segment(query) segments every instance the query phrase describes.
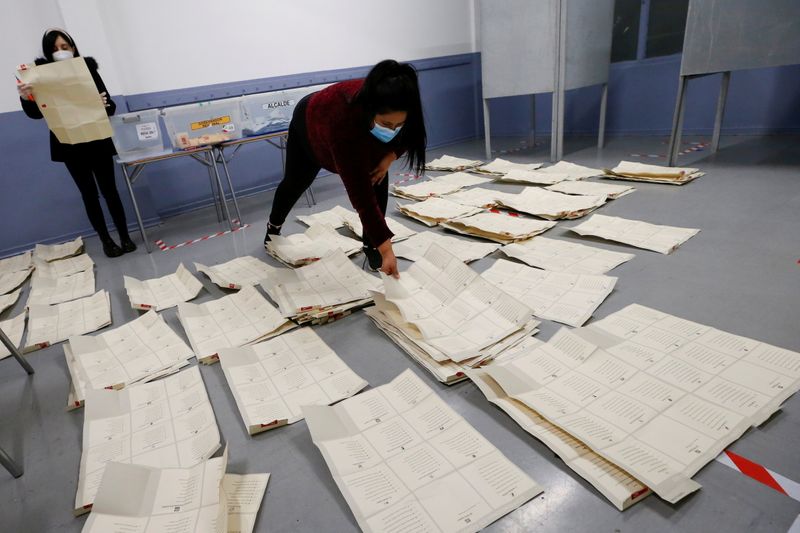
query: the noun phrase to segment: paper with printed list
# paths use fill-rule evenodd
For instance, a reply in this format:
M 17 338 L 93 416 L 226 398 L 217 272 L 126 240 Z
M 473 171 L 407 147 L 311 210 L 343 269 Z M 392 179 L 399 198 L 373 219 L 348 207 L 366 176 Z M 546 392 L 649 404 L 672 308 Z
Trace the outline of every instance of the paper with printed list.
M 585 181 L 563 181 L 544 188 L 548 190 L 561 193 L 575 195 L 604 196 L 608 199 L 616 199 L 631 193 L 635 191 L 635 188 L 630 186 L 604 183 Z
M 29 316 L 28 331 L 23 351 L 28 352 L 45 348 L 53 344 L 64 341 L 73 336 L 86 334 L 95 331 L 111 324 L 110 299 L 107 291 L 102 290 L 91 296 L 55 305 L 29 305 Z
M 409 184 L 401 183 L 392 185 L 391 189 L 392 195 L 414 200 L 422 200 L 434 196 L 440 196 L 455 192 L 469 186 L 485 184 L 491 182 L 492 178 L 486 178 L 477 176 L 463 172 L 457 172 L 450 174 L 425 180 L 414 181 Z
M 361 529 L 365 532 L 476 532 L 542 493 L 542 488 L 515 465 L 440 398 L 410 370 L 406 370 L 391 382 L 346 400 L 335 406 L 308 406 L 302 408 L 313 440 L 319 449 Z
M 669 254 L 700 231 L 699 229 L 658 225 L 636 220 L 596 214 L 584 222 L 568 229 L 578 234 L 588 236 L 594 236 L 665 254 Z
M 36 244 L 33 255 L 34 259 L 38 259 L 46 262 L 50 262 L 71 257 L 83 253 L 84 249 L 84 244 L 81 237 L 78 237 L 72 241 L 53 245 Z
M 318 260 L 322 257 L 337 249 L 349 256 L 360 252 L 362 247 L 361 241 L 350 238 L 340 234 L 327 225 L 322 224 L 311 226 L 303 233 L 286 236 L 272 235 L 271 240 L 266 243 L 267 252 L 285 265 L 293 267 L 305 265 Z
M 426 163 L 425 167 L 427 170 L 442 171 L 450 171 L 452 172 L 459 171 L 479 166 L 483 164 L 482 161 L 465 159 L 447 155 L 444 155 Z
M 31 288 L 28 301 L 29 305 L 53 305 L 93 295 L 95 291 L 95 278 L 94 273 L 92 269 L 66 276 L 55 278 L 49 278 L 41 276 L 34 276 L 31 283 Z
M 681 167 L 667 167 L 636 162 L 621 161 L 618 165 L 612 169 L 604 171 L 603 177 L 607 178 L 677 185 L 682 185 L 706 174 L 697 168 Z
M 501 244 L 479 242 L 446 235 L 432 231 L 423 231 L 398 244 L 393 247 L 396 256 L 415 261 L 420 259 L 433 242 L 446 249 L 466 263 L 480 259 L 492 253 L 499 248 Z
M 513 243 L 500 248 L 504 254 L 519 260 L 531 266 L 550 271 L 559 272 L 568 272 L 576 274 L 603 274 L 634 258 L 634 254 L 620 253 L 571 242 L 541 237 L 536 238 L 520 243 Z
M 93 269 L 94 263 L 87 253 L 83 253 L 75 256 L 50 262 L 37 258 L 34 259 L 35 268 L 33 277 L 58 278 L 72 275 L 81 272 Z
M 4 259 L 0 259 L 0 275 L 7 274 L 19 271 L 29 270 L 33 266 L 32 257 L 32 251 L 26 251 L 24 253 Z
M 499 158 L 497 158 L 492 161 L 479 167 L 468 170 L 471 172 L 494 176 L 502 176 L 511 171 L 528 171 L 535 170 L 541 167 L 542 163 L 519 163 L 513 162 Z
M 429 226 L 434 226 L 445 221 L 481 212 L 479 208 L 458 203 L 442 198 L 433 197 L 418 203 L 397 204 L 398 211 Z
M 31 274 L 32 268 L 5 273 L 0 273 L 0 294 L 5 294 L 12 291 L 24 283 Z
M 327 225 L 334 229 L 345 227 L 359 238 L 363 237 L 363 227 L 359 216 L 356 212 L 338 205 L 333 208 L 309 215 L 298 215 L 297 219 L 308 226 L 319 224 Z M 384 217 L 388 227 L 393 234 L 392 242 L 397 242 L 407 238 L 417 232 L 390 217 Z
M 233 395 L 246 428 L 251 435 L 296 422 L 302 419 L 301 405 L 329 405 L 351 396 L 366 387 L 368 383 L 351 370 L 327 344 L 310 328 L 302 328 L 265 342 L 242 348 L 228 348 L 219 351 L 219 358 L 223 372 Z
M 132 308 L 142 310 L 154 309 L 159 311 L 173 307 L 181 303 L 195 298 L 203 288 L 203 284 L 180 263 L 175 273 L 164 276 L 143 281 L 127 276 L 123 276 L 124 284 Z
M 261 280 L 269 276 L 276 268 L 252 256 L 243 256 L 218 265 L 206 266 L 199 263 L 194 263 L 196 270 L 208 276 L 210 280 L 221 288 L 239 290 L 246 286 L 253 286 L 258 285 Z
M 553 368 L 541 373 L 541 365 L 527 365 L 528 377 L 516 374 L 520 382 L 502 388 L 515 391 L 512 396 L 590 447 L 595 452 L 634 476 L 668 502 L 674 503 L 701 487 L 690 478 L 751 427 L 760 425 L 800 388 L 800 353 L 728 333 L 639 305 L 633 304 L 585 328 L 572 331 L 585 340 L 591 353 L 580 363 L 558 371 Z
M 503 212 L 493 210 L 479 212 L 473 215 L 446 221 L 441 224 L 444 228 L 463 234 L 487 239 L 504 244 L 526 240 L 542 233 L 555 226 L 557 222 L 537 220 Z
M 537 188 L 526 188 L 519 194 L 498 193 L 497 197 L 498 205 L 550 220 L 579 218 L 605 204 L 606 196 L 577 196 L 559 193 Z
M 211 457 L 220 448 L 220 435 L 204 383 L 197 366 L 193 366 L 177 374 L 156 382 L 134 385 L 121 390 L 87 390 L 86 403 L 84 412 L 83 443 L 75 505 L 75 514 L 87 513 L 95 499 L 106 465 L 110 462 L 135 464 L 162 468 L 177 467 L 186 468 L 199 464 Z

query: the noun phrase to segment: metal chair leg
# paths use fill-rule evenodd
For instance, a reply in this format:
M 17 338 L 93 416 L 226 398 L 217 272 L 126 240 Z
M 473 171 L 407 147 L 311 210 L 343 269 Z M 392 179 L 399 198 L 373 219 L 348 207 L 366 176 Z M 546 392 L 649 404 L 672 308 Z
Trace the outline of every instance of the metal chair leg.
M 23 467 L 15 461 L 0 447 L 0 464 L 15 478 L 20 478 L 23 474 Z

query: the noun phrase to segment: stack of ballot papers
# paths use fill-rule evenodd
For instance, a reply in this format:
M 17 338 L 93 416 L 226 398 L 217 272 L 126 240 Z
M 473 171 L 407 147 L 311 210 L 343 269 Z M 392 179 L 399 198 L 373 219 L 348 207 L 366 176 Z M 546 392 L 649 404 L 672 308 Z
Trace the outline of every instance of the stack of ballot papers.
M 173 307 L 196 297 L 203 288 L 203 284 L 180 263 L 175 273 L 161 277 L 143 281 L 127 276 L 123 276 L 125 287 L 132 309 L 147 310 L 153 309 L 159 311 Z
M 210 266 L 194 263 L 196 270 L 204 274 L 214 283 L 221 288 L 237 290 L 247 286 L 255 286 L 263 279 L 269 276 L 276 268 L 252 256 L 242 256 L 221 264 Z
M 705 173 L 696 168 L 680 167 L 667 167 L 627 161 L 621 161 L 617 166 L 612 169 L 604 171 L 603 177 L 611 179 L 617 179 L 648 182 L 678 185 L 682 185 L 704 175 Z
M 669 254 L 700 231 L 699 229 L 676 227 L 652 224 L 646 222 L 596 214 L 582 223 L 569 229 L 574 232 L 586 236 L 594 236 L 631 245 L 636 247 L 655 251 L 664 254 Z
M 550 191 L 538 188 L 526 188 L 519 194 L 498 193 L 497 197 L 498 205 L 550 220 L 579 218 L 605 204 L 606 196 L 577 196 Z
M 607 460 L 637 479 L 666 501 L 674 504 L 701 486 L 690 478 L 750 428 L 762 424 L 790 397 L 800 389 L 800 353 L 739 336 L 639 305 L 633 304 L 587 327 L 569 332 L 583 343 L 582 356 L 571 359 L 549 357 L 541 349 L 512 361 L 512 371 L 498 371 L 500 367 L 488 367 L 487 372 L 512 398 L 524 404 Z
M 332 228 L 337 229 L 343 227 L 345 218 L 350 215 L 347 214 L 353 212 L 339 205 L 338 205 L 330 209 L 308 215 L 297 215 L 297 219 L 305 225 L 310 226 L 320 224 L 328 225 Z
M 499 248 L 500 244 L 487 243 L 464 239 L 446 235 L 432 231 L 423 231 L 400 243 L 396 244 L 393 248 L 395 255 L 415 262 L 424 255 L 425 251 L 434 243 L 447 250 L 466 264 L 482 258 L 492 253 Z
M 298 220 L 309 226 L 317 224 L 324 224 L 336 229 L 341 227 L 345 227 L 359 238 L 363 236 L 363 228 L 360 218 L 356 212 L 337 205 L 331 209 L 310 215 L 297 215 Z M 386 217 L 385 220 L 389 229 L 393 232 L 392 242 L 397 242 L 407 238 L 417 232 L 390 217 Z
M 5 295 L 0 296 L 0 313 L 13 306 L 17 301 L 21 293 L 22 289 L 18 289 Z
M 548 185 L 558 183 L 562 181 L 570 179 L 570 175 L 566 173 L 545 172 L 542 168 L 537 170 L 511 170 L 498 177 L 497 181 L 517 184 L 534 185 Z
M 447 195 L 446 200 L 467 206 L 482 208 L 489 208 L 497 206 L 497 199 L 498 191 L 479 187 L 476 187 Z
M 58 278 L 66 276 L 70 276 L 77 273 L 93 269 L 94 265 L 93 261 L 87 253 L 82 254 L 64 259 L 49 262 L 36 258 L 34 262 L 35 269 L 34 273 L 34 277 Z
M 32 254 L 30 250 L 21 254 L 3 259 L 0 259 L 0 275 L 14 272 L 30 270 L 33 266 Z
M 463 377 L 463 367 L 478 367 L 532 334 L 539 322 L 534 319 L 531 308 L 485 280 L 457 257 L 438 245 L 432 244 L 418 260 L 397 279 L 385 276 L 383 292 L 374 291 L 375 311 L 368 314 L 379 328 L 386 332 L 391 331 L 390 338 L 404 337 L 399 345 L 405 350 L 407 344 L 414 348 L 406 351 L 414 357 L 422 351 L 424 360 L 430 359 L 438 363 L 453 363 L 441 370 L 447 374 L 433 372 L 440 381 L 450 382 Z M 453 368 L 458 368 L 454 376 L 451 372 Z M 434 365 L 423 364 L 430 370 Z
M 0 294 L 5 294 L 12 291 L 24 283 L 31 274 L 33 270 L 32 267 L 24 270 L 20 270 L 12 272 L 0 273 Z
M 14 346 L 18 348 L 21 345 L 24 332 L 26 317 L 26 312 L 23 311 L 14 317 L 6 320 L 0 321 L 0 330 L 2 330 Z M 11 355 L 10 351 L 5 345 L 0 343 L 0 359 L 3 359 Z
M 447 171 L 454 172 L 481 166 L 484 162 L 477 160 L 472 160 L 454 157 L 448 155 L 444 155 L 425 164 L 426 170 L 441 171 Z
M 341 250 L 347 256 L 354 255 L 362 250 L 362 242 L 342 235 L 329 226 L 321 224 L 311 226 L 303 234 L 294 234 L 289 236 L 271 235 L 271 240 L 266 243 L 267 252 L 285 265 L 292 267 L 302 266 L 316 261 L 335 250 Z
M 634 258 L 634 254 L 615 252 L 571 242 L 542 237 L 538 237 L 521 243 L 513 243 L 500 248 L 505 255 L 519 260 L 531 266 L 550 271 L 580 274 L 603 274 Z
M 477 176 L 463 172 L 458 172 L 425 180 L 419 180 L 407 185 L 403 184 L 396 184 L 392 185 L 391 191 L 393 195 L 404 198 L 414 200 L 423 200 L 435 196 L 440 196 L 453 193 L 469 186 L 485 184 L 492 181 L 492 179 Z
M 558 322 L 576 327 L 585 323 L 614 288 L 617 278 L 609 276 L 545 271 L 502 259 L 496 261 L 490 268 L 482 273 L 483 278 L 529 305 L 537 317 Z
M 544 188 L 555 192 L 574 195 L 593 196 L 604 196 L 608 199 L 616 199 L 635 191 L 634 187 L 623 185 L 583 181 L 563 181 Z
M 498 211 L 493 210 L 482 212 L 469 216 L 454 219 L 441 223 L 442 227 L 458 233 L 482 238 L 505 244 L 526 240 L 542 233 L 555 226 L 557 222 L 549 221 L 544 221 L 521 217 L 515 214 L 502 213 Z
M 397 204 L 397 208 L 400 212 L 409 217 L 419 221 L 431 227 L 448 220 L 465 216 L 481 212 L 481 209 L 473 206 L 465 205 L 442 198 L 433 197 L 421 202 L 404 204 Z
M 91 296 L 55 305 L 29 305 L 28 331 L 23 351 L 29 352 L 45 348 L 53 344 L 64 341 L 73 336 L 86 334 L 98 330 L 111 324 L 110 298 L 107 291 L 102 290 Z
M 499 158 L 497 158 L 489 163 L 469 170 L 470 172 L 494 176 L 502 176 L 511 171 L 528 171 L 535 170 L 541 167 L 542 163 L 516 163 Z
M 74 256 L 81 254 L 84 249 L 84 244 L 81 237 L 77 237 L 75 240 L 55 245 L 50 245 L 36 244 L 33 254 L 34 258 L 49 262 Z
M 640 501 L 652 493 L 644 484 L 614 464 L 594 452 L 586 445 L 546 419 L 513 396 L 513 386 L 520 381 L 525 382 L 530 375 L 543 374 L 551 370 L 556 371 L 576 365 L 588 357 L 593 347 L 566 329 L 562 329 L 554 335 L 547 344 L 530 347 L 524 354 L 511 361 L 497 361 L 489 368 L 472 369 L 467 371 L 469 377 L 490 401 L 505 412 L 526 431 L 549 447 L 569 467 L 593 486 L 621 511 Z M 505 390 L 499 383 L 504 384 L 510 391 Z
M 237 347 L 259 342 L 281 334 L 297 326 L 283 316 L 255 287 L 245 286 L 238 292 L 202 304 L 182 303 L 178 305 L 178 318 L 188 337 L 193 350 L 199 361 L 206 364 L 212 364 L 217 361 L 217 353 L 224 348 Z
M 38 275 L 33 277 L 28 301 L 28 305 L 49 305 L 61 303 L 92 295 L 95 291 L 95 278 L 93 268 L 67 276 L 51 278 Z
M 318 261 L 297 269 L 279 269 L 261 282 L 261 286 L 278 306 L 284 317 L 291 318 L 302 324 L 308 322 L 319 323 L 340 318 L 349 314 L 352 310 L 368 305 L 372 300 L 371 290 L 381 287 L 380 279 L 361 270 L 347 258 L 343 252 L 337 250 L 325 256 Z
M 476 532 L 540 494 L 543 488 L 509 460 L 412 372 L 407 369 L 391 382 L 346 400 L 335 406 L 304 406 L 303 410 L 312 439 L 322 455 L 362 531 L 366 533 L 393 531 L 459 532 L 466 533 Z
M 228 348 L 219 351 L 219 358 L 222 369 L 248 433 L 252 435 L 302 420 L 301 405 L 328 405 L 352 396 L 369 384 L 350 369 L 328 345 L 310 328 L 302 328 L 265 342 L 243 348 Z
M 87 390 L 84 413 L 83 442 L 75 504 L 75 514 L 81 514 L 89 511 L 96 495 L 107 464 L 111 462 L 124 463 L 162 468 L 187 468 L 204 462 L 220 448 L 220 435 L 210 401 L 198 367 L 193 366 L 174 375 L 152 383 L 132 385 L 121 390 Z
M 601 169 L 592 168 L 564 161 L 560 161 L 555 164 L 545 168 L 540 169 L 540 171 L 546 173 L 563 174 L 568 175 L 567 180 L 581 180 L 592 177 L 603 175 L 604 171 Z
M 86 389 L 120 389 L 137 382 L 147 382 L 175 372 L 187 365 L 194 354 L 190 348 L 166 323 L 155 311 L 151 310 L 138 318 L 122 326 L 95 336 L 72 336 L 64 347 L 67 364 L 72 380 L 72 389 L 68 405 L 78 407 L 83 404 Z

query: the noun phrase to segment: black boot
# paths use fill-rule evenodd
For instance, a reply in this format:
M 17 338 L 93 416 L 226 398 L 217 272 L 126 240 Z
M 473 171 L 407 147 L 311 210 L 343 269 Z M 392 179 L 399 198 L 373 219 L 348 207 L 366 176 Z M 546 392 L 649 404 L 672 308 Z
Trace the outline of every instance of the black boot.
M 267 231 L 264 238 L 264 247 L 267 248 L 267 243 L 271 240 L 270 235 L 280 235 L 281 226 L 277 226 L 272 224 L 273 223 L 268 222 L 267 227 Z
M 133 241 L 131 240 L 129 235 L 121 236 L 121 243 L 120 243 L 123 253 L 130 253 L 136 251 L 137 247 Z
M 118 246 L 112 239 L 108 238 L 107 241 L 105 238 L 102 242 L 103 246 L 103 250 L 106 256 L 112 258 L 118 257 L 124 254 L 123 249 Z
M 367 246 L 364 246 L 362 249 L 366 257 L 366 261 L 370 270 L 373 272 L 379 271 L 382 265 L 382 257 L 379 251 L 375 248 Z

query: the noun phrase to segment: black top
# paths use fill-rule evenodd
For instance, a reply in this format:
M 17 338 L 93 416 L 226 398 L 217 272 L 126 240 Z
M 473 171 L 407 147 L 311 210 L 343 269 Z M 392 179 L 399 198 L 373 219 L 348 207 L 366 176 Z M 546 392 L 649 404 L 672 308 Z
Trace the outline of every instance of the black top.
M 117 153 L 110 137 L 103 139 L 77 144 L 65 144 L 60 142 L 50 130 L 50 140 L 51 160 L 57 162 L 107 155 L 112 156 Z M 97 87 L 98 93 L 108 92 L 98 72 L 97 62 L 92 57 L 83 57 Z M 43 115 L 36 102 L 20 98 L 22 109 L 29 118 L 36 119 L 42 119 Z M 116 109 L 116 105 L 108 95 L 108 105 L 105 110 L 109 116 L 113 115 Z M 40 65 L 48 63 L 46 59 L 40 58 L 35 61 L 36 65 Z

